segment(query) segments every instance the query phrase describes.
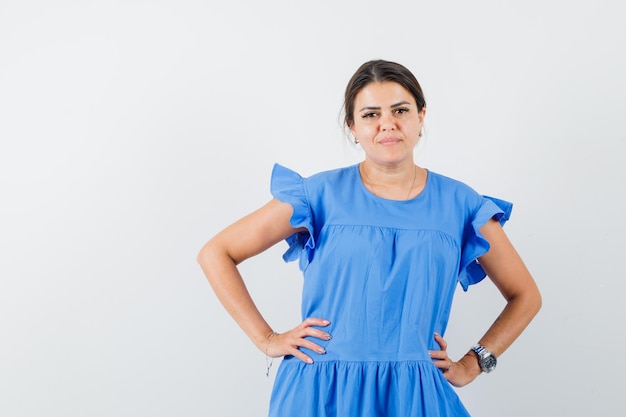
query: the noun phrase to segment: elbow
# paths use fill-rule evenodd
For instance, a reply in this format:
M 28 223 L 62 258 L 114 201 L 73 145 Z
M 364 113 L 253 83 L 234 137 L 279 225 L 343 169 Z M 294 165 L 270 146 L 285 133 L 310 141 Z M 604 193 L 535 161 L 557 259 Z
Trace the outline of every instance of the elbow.
M 197 255 L 196 259 L 203 271 L 210 284 L 221 275 L 222 275 L 224 271 L 233 266 L 236 267 L 237 263 L 233 259 L 226 247 L 217 239 L 211 239 L 202 247 Z
M 202 266 L 212 262 L 217 258 L 228 253 L 225 247 L 220 243 L 218 239 L 212 238 L 202 247 L 197 255 L 196 259 L 198 263 Z
M 516 305 L 529 321 L 533 319 L 538 313 L 542 307 L 542 303 L 543 303 L 541 294 L 534 282 L 531 281 L 530 285 L 529 285 L 508 297 L 504 297 L 507 299 L 507 304 Z
M 206 257 L 209 251 L 208 245 L 210 245 L 207 243 L 201 248 L 196 257 L 196 261 L 200 264 L 202 264 L 203 261 Z
M 538 289 L 536 289 L 536 293 L 534 299 L 534 309 L 536 315 L 541 309 L 543 305 L 543 300 L 541 294 Z
M 528 314 L 532 318 L 538 314 L 542 307 L 543 300 L 541 294 L 536 286 L 531 287 L 523 297 L 524 301 L 524 309 Z
M 219 248 L 211 240 L 202 247 L 197 255 L 196 259 L 211 287 L 215 286 L 216 281 L 220 275 L 219 270 Z
M 540 311 L 543 301 L 542 296 L 536 283 L 533 279 L 532 284 L 529 289 L 529 294 L 530 302 L 532 310 L 536 315 Z
M 213 263 L 218 250 L 212 240 L 209 240 L 200 250 L 197 255 L 196 260 L 203 270 L 208 277 L 210 268 Z
M 196 257 L 196 260 L 200 266 L 203 266 L 209 256 L 210 250 L 210 242 L 209 242 L 202 247 L 198 253 Z

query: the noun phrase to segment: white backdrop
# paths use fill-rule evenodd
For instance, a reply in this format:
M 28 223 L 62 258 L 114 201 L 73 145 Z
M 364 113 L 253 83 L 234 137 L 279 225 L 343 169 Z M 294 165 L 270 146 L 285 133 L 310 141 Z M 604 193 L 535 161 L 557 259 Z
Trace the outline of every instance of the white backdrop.
M 626 407 L 620 396 L 624 371 L 624 267 L 626 134 L 623 126 L 626 92 L 624 3 L 620 1 L 395 1 L 202 1 L 198 0 L 56 1 L 0 0 L 0 416 L 265 416 L 273 376 L 265 378 L 265 360 L 218 304 L 194 258 L 203 243 L 221 228 L 268 201 L 271 165 L 277 161 L 306 175 L 358 161 L 362 156 L 345 141 L 338 122 L 344 84 L 362 62 L 375 58 L 393 59 L 409 67 L 422 83 L 428 103 L 427 136 L 417 152 L 420 165 L 467 182 L 480 192 L 515 202 L 514 214 L 506 230 L 537 280 L 544 297 L 544 308 L 518 342 L 502 356 L 497 371 L 458 391 L 471 413 L 485 417 L 624 415 Z M 282 264 L 283 244 L 241 266 L 260 309 L 278 332 L 298 324 L 301 277 L 295 264 Z M 488 281 L 457 296 L 447 336 L 452 354 L 461 355 L 479 338 L 503 307 L 502 300 Z

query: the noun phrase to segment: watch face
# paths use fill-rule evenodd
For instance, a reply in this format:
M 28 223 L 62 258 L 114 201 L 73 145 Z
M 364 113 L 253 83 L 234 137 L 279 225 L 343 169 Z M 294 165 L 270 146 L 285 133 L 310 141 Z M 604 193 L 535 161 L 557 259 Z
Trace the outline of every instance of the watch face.
M 497 361 L 496 357 L 490 354 L 485 357 L 483 357 L 482 363 L 482 367 L 485 372 L 489 372 L 496 368 Z
M 480 367 L 483 372 L 488 373 L 494 370 L 497 363 L 497 359 L 488 349 L 478 344 L 474 346 L 473 345 L 472 350 L 477 354 Z

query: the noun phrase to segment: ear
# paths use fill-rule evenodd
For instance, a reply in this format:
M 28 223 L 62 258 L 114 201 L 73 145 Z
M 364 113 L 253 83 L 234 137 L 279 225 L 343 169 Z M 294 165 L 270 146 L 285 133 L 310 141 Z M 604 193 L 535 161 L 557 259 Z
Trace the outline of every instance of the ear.
M 427 112 L 427 108 L 425 107 L 423 107 L 421 111 L 419 113 L 420 123 L 424 124 L 424 120 Z
M 353 137 L 357 136 L 355 134 L 355 129 L 354 124 L 355 126 L 354 122 L 351 122 L 348 126 L 349 129 Z

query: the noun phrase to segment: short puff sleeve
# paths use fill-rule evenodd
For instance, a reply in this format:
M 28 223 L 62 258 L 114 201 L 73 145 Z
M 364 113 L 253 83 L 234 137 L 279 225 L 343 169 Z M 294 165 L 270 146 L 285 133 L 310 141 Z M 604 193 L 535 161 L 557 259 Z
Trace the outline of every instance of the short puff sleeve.
M 297 232 L 285 239 L 289 247 L 283 255 L 284 262 L 290 262 L 299 259 L 299 268 L 303 271 L 308 265 L 312 258 L 315 245 L 312 212 L 306 193 L 306 188 L 304 180 L 298 173 L 276 163 L 272 170 L 270 191 L 273 197 L 292 206 L 293 212 L 290 222 L 291 226 L 295 228 L 305 228 L 308 230 Z
M 483 196 L 480 204 L 470 219 L 464 235 L 461 254 L 461 262 L 459 276 L 459 281 L 464 291 L 468 290 L 469 286 L 478 283 L 486 277 L 486 273 L 479 263 L 477 259 L 489 251 L 490 245 L 480 232 L 479 228 L 486 224 L 490 219 L 495 218 L 502 226 L 509 219 L 513 207 L 512 203 L 492 197 L 487 196 Z

